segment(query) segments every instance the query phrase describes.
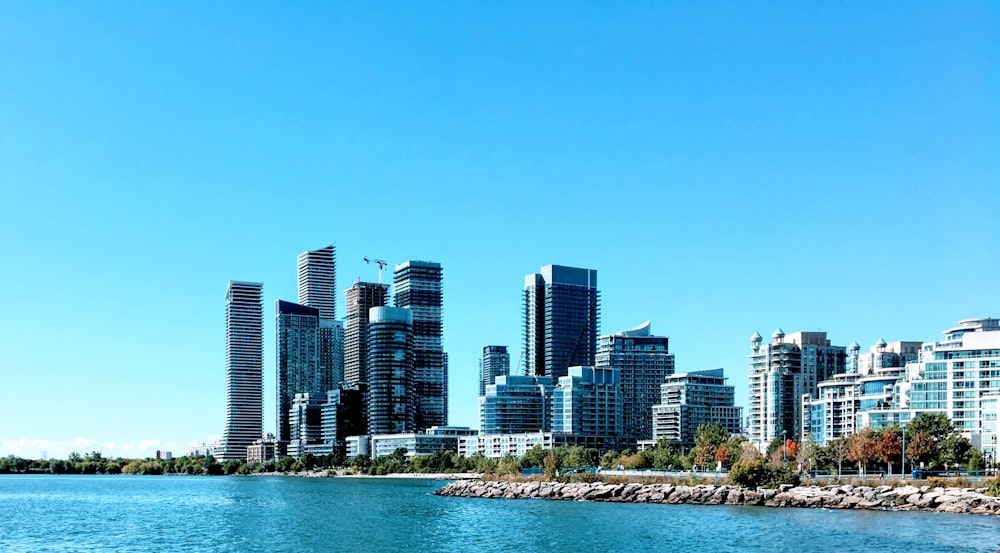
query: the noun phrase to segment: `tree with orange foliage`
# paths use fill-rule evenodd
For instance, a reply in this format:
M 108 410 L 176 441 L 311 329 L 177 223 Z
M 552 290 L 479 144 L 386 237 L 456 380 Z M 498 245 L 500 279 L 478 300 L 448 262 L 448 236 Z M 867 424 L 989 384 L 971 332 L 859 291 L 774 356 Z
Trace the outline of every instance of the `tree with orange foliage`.
M 877 440 L 873 431 L 869 428 L 866 428 L 852 435 L 848 439 L 848 459 L 858 463 L 861 470 L 862 477 L 867 473 L 867 464 L 876 458 Z
M 785 455 L 788 459 L 792 459 L 797 456 L 798 448 L 798 443 L 788 438 L 785 443 Z
M 884 430 L 877 439 L 875 451 L 878 458 L 883 462 L 887 464 L 889 474 L 892 475 L 892 461 L 900 457 L 901 451 L 901 444 L 898 426 Z

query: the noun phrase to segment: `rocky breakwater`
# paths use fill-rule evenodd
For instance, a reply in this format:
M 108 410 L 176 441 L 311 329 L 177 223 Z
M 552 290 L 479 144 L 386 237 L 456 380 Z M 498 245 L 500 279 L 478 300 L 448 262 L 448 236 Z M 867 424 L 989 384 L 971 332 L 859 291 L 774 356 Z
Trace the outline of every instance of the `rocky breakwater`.
M 693 486 L 666 484 L 612 483 L 567 483 L 536 481 L 503 481 L 464 480 L 451 483 L 433 493 L 437 495 L 450 496 L 507 499 L 538 499 L 671 504 L 736 505 L 840 509 L 891 510 L 915 510 L 1000 515 L 1000 498 L 984 495 L 984 489 L 903 486 L 899 487 L 883 486 L 874 487 L 844 485 L 838 486 L 782 486 L 779 490 L 766 489 L 752 490 L 736 486 L 722 485 L 699 485 Z

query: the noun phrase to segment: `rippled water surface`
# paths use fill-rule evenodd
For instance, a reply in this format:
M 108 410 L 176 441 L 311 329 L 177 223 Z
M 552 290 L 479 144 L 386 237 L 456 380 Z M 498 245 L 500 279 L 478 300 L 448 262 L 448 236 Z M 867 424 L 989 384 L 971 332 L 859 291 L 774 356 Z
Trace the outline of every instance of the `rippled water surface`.
M 145 476 L 0 476 L 0 551 L 234 551 L 516 551 L 521 553 L 574 551 L 664 551 L 869 552 L 997 552 L 1000 547 L 1000 517 L 930 513 L 896 513 L 719 506 L 640 505 L 530 500 L 494 500 L 437 497 L 429 494 L 443 483 L 424 480 Z

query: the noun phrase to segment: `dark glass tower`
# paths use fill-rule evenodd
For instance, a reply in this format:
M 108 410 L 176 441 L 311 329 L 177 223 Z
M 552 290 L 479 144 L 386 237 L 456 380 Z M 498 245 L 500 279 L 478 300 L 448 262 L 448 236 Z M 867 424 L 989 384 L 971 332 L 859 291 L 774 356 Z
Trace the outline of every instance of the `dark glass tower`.
M 568 366 L 594 366 L 600 317 L 596 270 L 550 265 L 541 268 L 541 273 L 527 275 L 525 279 L 524 302 L 524 350 L 526 362 L 525 373 L 529 375 L 548 376 L 556 379 L 567 374 Z
M 375 307 L 370 310 L 367 338 L 368 352 L 367 362 L 368 384 L 368 397 L 367 406 L 369 434 L 386 434 L 412 432 L 416 431 L 415 420 L 415 398 L 413 380 L 413 318 L 410 310 L 396 307 Z
M 448 394 L 447 363 L 442 343 L 443 329 L 442 268 L 440 263 L 410 260 L 395 267 L 394 282 L 395 306 L 412 311 L 414 343 L 414 370 L 413 375 L 416 406 L 416 430 L 422 430 L 434 426 L 446 426 L 448 422 Z
M 285 454 L 285 448 L 292 437 L 289 411 L 292 407 L 294 398 L 298 394 L 308 393 L 317 398 L 331 388 L 332 367 L 322 367 L 320 361 L 320 310 L 278 299 L 275 304 L 276 360 L 276 437 L 279 456 Z

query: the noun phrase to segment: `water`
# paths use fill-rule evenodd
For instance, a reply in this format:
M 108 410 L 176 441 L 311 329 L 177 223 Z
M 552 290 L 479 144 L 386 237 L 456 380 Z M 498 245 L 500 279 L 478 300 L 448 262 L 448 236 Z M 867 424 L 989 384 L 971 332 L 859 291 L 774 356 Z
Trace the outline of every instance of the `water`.
M 1000 547 L 1000 518 L 975 515 L 779 509 L 756 507 L 617 504 L 531 500 L 494 500 L 438 497 L 430 494 L 442 482 L 404 479 L 310 479 L 254 477 L 109 476 L 13 476 L 0 476 L 0 552 L 53 551 L 188 551 L 211 552 L 283 551 L 509 551 L 519 553 L 577 551 L 765 551 L 769 553 L 903 551 L 907 553 L 935 552 L 997 552 Z

